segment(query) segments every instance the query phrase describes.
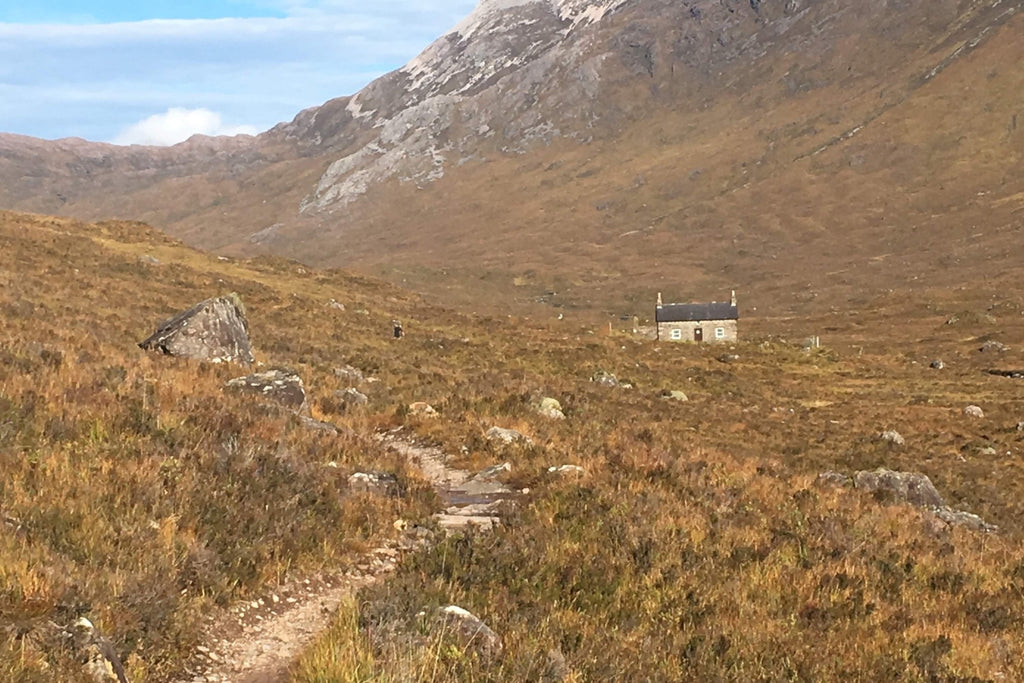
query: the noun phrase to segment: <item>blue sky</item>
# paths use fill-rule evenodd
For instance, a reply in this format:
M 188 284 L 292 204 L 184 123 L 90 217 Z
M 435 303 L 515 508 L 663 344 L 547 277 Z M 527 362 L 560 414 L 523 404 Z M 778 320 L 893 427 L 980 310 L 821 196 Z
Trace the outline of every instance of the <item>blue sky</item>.
M 225 134 L 260 131 L 291 118 L 302 109 L 357 91 L 376 76 L 403 65 L 472 10 L 476 0 L 264 0 L 48 1 L 0 0 L 0 131 L 46 138 L 74 137 L 122 143 L 169 144 L 192 133 Z

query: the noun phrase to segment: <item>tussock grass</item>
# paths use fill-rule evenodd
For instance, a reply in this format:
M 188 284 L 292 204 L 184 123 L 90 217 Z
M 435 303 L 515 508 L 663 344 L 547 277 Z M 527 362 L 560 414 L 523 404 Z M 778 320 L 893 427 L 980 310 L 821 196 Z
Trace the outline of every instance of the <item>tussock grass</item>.
M 977 353 L 977 338 L 994 334 L 1013 349 L 998 362 L 1018 364 L 1024 337 L 1018 308 L 1002 304 L 969 331 L 946 324 L 942 311 L 964 309 L 952 293 L 935 293 L 937 303 L 883 302 L 871 320 L 901 319 L 881 342 L 861 322 L 834 332 L 836 345 L 809 352 L 767 334 L 730 347 L 656 345 L 575 325 L 460 315 L 368 279 L 310 270 L 279 258 L 227 263 L 186 249 L 136 224 L 82 225 L 61 219 L 0 215 L 0 315 L 0 616 L 0 679 L 74 681 L 79 671 L 56 628 L 87 612 L 125 656 L 134 681 L 165 681 L 179 671 L 199 639 L 205 615 L 288 577 L 342 565 L 391 529 L 395 517 L 422 521 L 438 502 L 423 480 L 369 437 L 377 429 L 398 427 L 453 454 L 453 464 L 471 469 L 510 461 L 512 487 L 531 490 L 503 528 L 492 534 L 454 538 L 407 558 L 392 581 L 363 592 L 295 668 L 295 681 L 360 680 L 549 680 L 562 657 L 564 680 L 1012 680 L 1024 678 L 1020 621 L 1024 558 L 1020 544 L 1024 400 L 1014 380 L 983 375 L 992 360 Z M 134 347 L 158 322 L 195 301 L 231 290 L 244 298 L 259 362 L 298 369 L 307 384 L 313 416 L 349 429 L 334 437 L 308 432 L 294 416 L 220 389 L 243 370 L 146 355 Z M 884 466 L 927 473 L 948 501 L 1003 527 L 996 536 L 938 529 L 923 512 L 853 491 L 818 488 L 814 477 L 825 468 L 846 471 Z M 485 619 L 506 641 L 502 657 L 486 663 L 448 638 L 429 635 L 419 614 L 455 602 Z M 346 475 L 366 467 L 397 472 L 408 495 L 395 501 L 347 494 Z M 342 406 L 334 393 L 350 386 L 333 371 L 348 363 L 381 380 L 358 386 L 370 398 L 367 406 Z M 535 445 L 500 446 L 483 436 L 495 424 L 528 434 Z M 538 415 L 534 405 L 545 395 L 559 399 L 568 419 L 556 421 Z M 597 369 L 612 372 L 635 388 L 614 390 L 588 381 Z M 415 418 L 405 406 L 421 399 L 438 409 L 438 419 Z M 547 469 L 565 463 L 585 468 L 582 478 L 556 478 Z M 896 449 L 876 437 L 885 428 L 903 433 L 907 446 Z M 973 421 L 959 412 L 969 402 L 983 406 L 987 418 Z M 392 318 L 405 323 L 406 339 L 390 339 Z M 664 390 L 685 390 L 690 402 L 665 401 Z M 948 362 L 941 373 L 926 366 L 938 353 Z M 156 266 L 138 261 L 146 253 L 162 261 Z

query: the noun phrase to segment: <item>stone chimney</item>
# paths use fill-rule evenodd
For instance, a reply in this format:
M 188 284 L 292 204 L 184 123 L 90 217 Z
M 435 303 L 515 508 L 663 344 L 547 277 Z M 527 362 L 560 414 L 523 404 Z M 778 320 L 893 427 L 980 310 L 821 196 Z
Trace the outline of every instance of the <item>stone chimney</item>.
M 657 300 L 657 306 L 662 308 L 663 304 L 662 297 L 662 293 L 658 291 Z
M 737 305 L 737 301 L 736 294 L 735 290 L 732 290 L 731 295 L 731 305 L 734 307 L 738 306 Z

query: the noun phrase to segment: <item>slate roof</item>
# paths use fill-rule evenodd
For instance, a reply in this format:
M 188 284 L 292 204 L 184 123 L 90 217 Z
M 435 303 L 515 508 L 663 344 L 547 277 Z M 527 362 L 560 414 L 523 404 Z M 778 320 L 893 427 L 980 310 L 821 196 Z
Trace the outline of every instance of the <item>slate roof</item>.
M 725 320 L 738 320 L 738 307 L 728 302 L 712 302 L 710 303 L 678 304 L 669 304 L 656 307 L 656 322 L 691 322 Z

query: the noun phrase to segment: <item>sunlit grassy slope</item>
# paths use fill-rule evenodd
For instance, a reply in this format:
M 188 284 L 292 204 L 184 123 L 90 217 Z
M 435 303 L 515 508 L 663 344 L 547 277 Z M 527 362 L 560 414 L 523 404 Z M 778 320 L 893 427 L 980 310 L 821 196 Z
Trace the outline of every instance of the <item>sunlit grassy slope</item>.
M 224 261 L 188 249 L 137 223 L 87 223 L 4 213 L 0 217 L 0 613 L 0 680 L 74 681 L 80 672 L 57 629 L 85 613 L 110 635 L 136 681 L 169 681 L 199 642 L 202 615 L 291 576 L 342 566 L 403 518 L 423 521 L 436 502 L 420 478 L 375 444 L 373 430 L 404 424 L 472 468 L 510 461 L 514 487 L 531 490 L 505 527 L 490 535 L 457 538 L 406 559 L 394 580 L 359 596 L 296 669 L 295 680 L 539 680 L 554 649 L 564 658 L 569 680 L 1016 680 L 1022 678 L 1024 449 L 1022 381 L 986 375 L 988 368 L 1024 367 L 1024 304 L 1019 293 L 978 285 L 864 299 L 858 309 L 837 309 L 813 319 L 766 317 L 743 309 L 742 341 L 731 348 L 660 345 L 578 322 L 467 315 L 371 280 L 309 269 L 284 260 Z M 353 430 L 338 437 L 317 436 L 289 414 L 222 391 L 223 382 L 244 370 L 148 355 L 135 346 L 157 323 L 198 300 L 233 291 L 245 301 L 258 362 L 298 370 L 310 390 L 313 415 Z M 977 513 L 1003 530 L 995 536 L 937 528 L 922 512 L 854 491 L 819 488 L 813 482 L 821 470 L 884 467 L 926 472 L 951 505 Z M 454 602 L 482 616 L 505 639 L 505 654 L 487 664 L 446 643 L 418 644 L 423 612 Z M 397 470 L 409 493 L 400 500 L 377 500 L 348 492 L 346 474 L 364 467 Z M 364 410 L 343 411 L 332 393 L 347 386 L 332 371 L 347 362 L 379 378 Z M 503 451 L 482 436 L 491 425 L 518 428 L 536 441 L 533 447 Z M 532 408 L 542 395 L 560 399 L 568 419 L 550 422 Z M 588 380 L 600 368 L 634 384 L 630 390 L 601 387 Z M 441 417 L 421 422 L 405 414 L 414 400 L 430 401 Z M 571 463 L 587 471 L 579 481 L 549 477 L 547 467 Z M 806 352 L 791 340 L 821 333 L 826 348 Z M 899 430 L 907 444 L 896 448 L 876 438 L 883 429 Z M 1012 347 L 995 356 L 976 350 L 991 337 Z M 408 336 L 398 343 L 389 338 L 391 319 L 402 319 Z M 690 402 L 665 401 L 663 390 L 685 390 Z M 968 403 L 985 409 L 982 421 L 961 414 Z

